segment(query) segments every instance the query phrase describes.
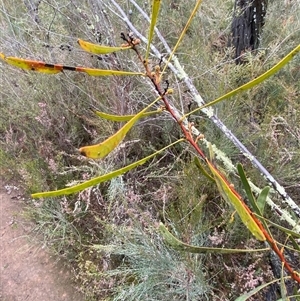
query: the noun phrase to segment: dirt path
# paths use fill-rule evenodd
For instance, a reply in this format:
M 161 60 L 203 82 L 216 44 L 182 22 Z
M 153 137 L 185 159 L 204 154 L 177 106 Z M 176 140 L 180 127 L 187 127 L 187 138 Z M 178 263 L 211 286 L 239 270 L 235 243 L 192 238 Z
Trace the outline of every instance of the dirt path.
M 74 289 L 70 280 L 70 276 L 63 266 L 62 262 L 56 262 L 41 246 L 29 239 L 29 234 L 31 227 L 30 223 L 22 218 L 20 214 L 22 210 L 22 199 L 16 197 L 17 193 L 16 190 L 9 194 L 4 188 L 3 184 L 0 180 L 0 280 L 0 301 L 83 301 L 84 297 L 79 295 Z

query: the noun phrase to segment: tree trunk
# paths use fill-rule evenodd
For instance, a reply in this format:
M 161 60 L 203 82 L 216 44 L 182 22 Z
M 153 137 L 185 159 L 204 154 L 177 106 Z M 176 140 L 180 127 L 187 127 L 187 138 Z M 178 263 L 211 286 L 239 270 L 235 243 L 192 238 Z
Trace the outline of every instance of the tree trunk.
M 243 63 L 243 54 L 247 51 L 252 51 L 258 48 L 261 34 L 264 23 L 266 13 L 267 5 L 268 0 L 235 0 L 234 14 L 231 29 L 231 43 L 235 49 L 235 58 L 237 64 Z

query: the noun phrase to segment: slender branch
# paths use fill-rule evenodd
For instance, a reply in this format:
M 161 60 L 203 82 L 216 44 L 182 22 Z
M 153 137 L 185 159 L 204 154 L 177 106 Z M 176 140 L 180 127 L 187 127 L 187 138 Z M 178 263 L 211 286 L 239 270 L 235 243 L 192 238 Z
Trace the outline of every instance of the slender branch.
M 170 91 L 162 89 L 161 85 L 160 74 L 160 68 L 155 67 L 155 72 L 150 72 L 148 65 L 144 64 L 146 71 L 146 75 L 151 81 L 156 91 L 164 102 L 166 109 L 172 116 L 176 121 L 181 128 L 184 135 L 186 139 L 194 148 L 197 152 L 208 165 L 213 168 L 217 176 L 221 178 L 224 183 L 231 191 L 240 202 L 246 212 L 251 216 L 253 221 L 261 232 L 262 240 L 266 240 L 281 261 L 286 270 L 288 271 L 293 279 L 299 283 L 300 283 L 300 276 L 293 269 L 286 260 L 282 252 L 278 247 L 276 242 L 268 232 L 268 231 L 263 225 L 257 217 L 256 217 L 245 203 L 240 195 L 228 181 L 219 171 L 208 159 L 199 147 L 197 143 L 197 138 L 195 141 L 193 138 L 189 128 L 187 129 L 183 122 L 185 120 L 177 117 L 181 115 L 176 108 L 172 108 L 169 101 L 167 97 L 166 97 L 169 92 Z M 134 43 L 133 48 L 138 55 L 138 57 L 142 63 L 145 63 Z M 111 0 L 111 2 L 115 3 L 115 1 Z M 119 12 L 122 14 L 122 10 Z M 129 27 L 131 25 L 127 24 Z M 253 234 L 255 232 L 251 231 Z
M 260 171 L 265 178 L 272 186 L 277 193 L 281 196 L 283 200 L 294 212 L 300 218 L 300 208 L 287 193 L 285 190 L 256 158 L 239 140 L 214 113 L 212 108 L 205 108 L 201 110 L 225 135 L 242 153 L 245 157 L 249 159 L 254 166 Z M 168 66 L 172 71 L 180 80 L 184 81 L 193 96 L 195 101 L 199 107 L 205 105 L 205 103 L 201 96 L 193 84 L 192 81 L 185 72 L 178 61 L 176 56 L 172 57 L 173 64 L 169 63 Z M 125 13 L 119 5 L 113 0 L 110 1 L 118 10 L 123 20 L 134 33 L 140 39 L 147 44 L 147 40 L 135 27 L 130 21 Z M 170 55 L 172 51 L 164 39 L 156 28 L 156 33 Z M 134 0 L 129 0 L 138 10 L 146 20 L 150 20 L 146 13 L 140 8 Z M 153 52 L 157 57 L 161 58 L 162 54 L 151 44 L 151 48 Z M 224 162 L 229 160 L 223 153 L 224 157 L 219 156 Z M 235 168 L 229 171 L 235 171 Z M 163 59 L 165 63 L 167 61 Z
M 293 279 L 299 283 L 300 283 L 300 277 L 293 269 L 287 261 L 284 256 L 282 252 L 278 247 L 277 243 L 272 237 L 259 219 L 254 215 L 250 209 L 245 203 L 242 198 L 236 190 L 232 187 L 228 181 L 219 171 L 208 159 L 202 151 L 197 144 L 197 140 L 194 140 L 189 130 L 188 131 L 182 123 L 182 120 L 177 118 L 177 113 L 176 115 L 170 105 L 169 101 L 167 97 L 168 91 L 164 91 L 161 87 L 160 74 L 159 72 L 153 74 L 148 72 L 148 65 L 145 65 L 147 77 L 150 79 L 157 92 L 160 96 L 164 103 L 167 111 L 171 114 L 181 128 L 184 134 L 186 139 L 194 148 L 206 163 L 213 167 L 215 171 L 222 179 L 234 195 L 238 198 L 240 202 L 243 206 L 245 211 L 248 212 L 262 233 L 262 237 L 267 241 L 270 246 L 277 255 L 283 265 L 290 274 Z M 143 63 L 144 61 L 137 48 L 133 44 L 133 47 L 141 61 Z

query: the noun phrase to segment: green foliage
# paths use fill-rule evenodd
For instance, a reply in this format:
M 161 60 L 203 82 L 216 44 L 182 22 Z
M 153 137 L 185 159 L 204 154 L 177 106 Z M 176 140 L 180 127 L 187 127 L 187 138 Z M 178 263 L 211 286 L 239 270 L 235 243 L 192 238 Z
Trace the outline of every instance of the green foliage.
M 249 292 L 245 294 L 244 294 L 236 299 L 234 300 L 237 301 L 245 301 L 247 300 L 252 296 L 256 295 L 259 291 L 273 283 L 278 281 L 280 279 L 276 279 L 268 283 L 263 284 L 257 287 Z
M 73 197 L 33 203 L 32 210 L 39 231 L 45 235 L 45 241 L 74 264 L 81 288 L 89 298 L 102 299 L 109 297 L 114 300 L 226 300 L 225 296 L 217 297 L 215 284 L 209 280 L 230 271 L 225 257 L 214 263 L 203 256 L 176 251 L 164 244 L 154 227 L 160 219 L 185 243 L 199 246 L 213 244 L 212 233 L 218 228 L 215 238 L 224 242 L 223 229 L 228 230 L 226 241 L 242 242 L 241 248 L 250 243 L 242 225 L 235 219 L 232 224 L 228 223 L 229 217 L 214 185 L 189 166 L 194 153 L 181 144 L 145 165 L 117 178 L 109 184 L 102 183 Z M 146 120 L 139 120 L 137 128 L 127 135 L 125 146 L 109 156 L 102 162 L 92 162 L 82 158 L 77 151 L 80 146 L 98 143 L 119 130 L 120 126 L 97 118 L 91 114 L 89 107 L 116 115 L 130 115 L 143 109 L 153 98 L 153 92 L 142 77 L 88 79 L 79 74 L 64 73 L 52 77 L 19 71 L 0 64 L 2 71 L 1 84 L 7 88 L 1 91 L 0 158 L 6 174 L 17 174 L 29 191 L 49 190 L 66 185 L 74 185 L 121 168 L 149 155 L 180 137 L 169 116 L 163 113 Z M 78 36 L 95 42 L 101 33 L 101 44 L 120 45 L 118 37 L 124 26 L 112 10 L 103 9 L 102 2 L 42 2 L 38 11 L 40 25 L 33 21 L 33 15 L 23 6 L 1 1 L 1 25 L 5 34 L 0 37 L 1 51 L 7 55 L 75 66 L 82 65 L 103 70 L 134 70 L 144 73 L 133 51 L 122 51 L 112 54 L 93 56 L 76 50 Z M 204 3 L 202 10 L 198 12 L 178 49 L 178 56 L 187 74 L 192 75 L 196 86 L 207 101 L 220 97 L 264 73 L 294 48 L 299 35 L 297 15 L 300 9 L 297 4 L 270 3 L 269 15 L 263 32 L 261 48 L 255 53 L 245 53 L 246 64 L 237 67 L 231 59 L 231 49 L 225 45 L 230 24 L 232 1 L 217 1 Z M 299 135 L 298 96 L 300 72 L 298 55 L 274 77 L 227 102 L 216 104 L 217 114 L 285 185 L 293 196 L 298 196 Z M 192 2 L 162 1 L 157 25 L 170 44 L 174 46 L 192 10 Z M 210 122 L 198 115 L 192 115 L 192 120 L 204 130 L 207 137 L 233 159 L 241 160 L 237 151 Z M 176 92 L 170 98 L 174 105 L 189 113 L 190 92 L 167 71 L 166 76 Z M 117 1 L 134 12 L 130 17 L 136 27 L 147 33 L 148 25 L 128 1 Z M 249 164 L 243 162 L 249 176 L 262 188 L 266 183 Z M 249 289 L 240 282 L 234 294 Z M 159 59 L 150 56 L 149 62 L 154 66 L 159 63 Z M 149 13 L 152 9 L 146 2 L 139 1 Z M 259 204 L 264 204 L 266 194 L 258 196 Z M 291 234 L 296 233 L 281 227 L 281 231 Z M 243 266 L 235 265 L 236 271 L 243 271 Z M 265 216 L 272 215 L 266 206 Z M 154 33 L 153 42 L 158 42 Z M 260 288 L 251 292 L 260 293 Z M 211 270 L 206 275 L 204 269 Z
M 241 164 L 238 164 L 237 168 L 239 173 L 240 178 L 244 189 L 250 202 L 254 212 L 258 215 L 259 215 L 263 216 L 266 200 L 268 196 L 270 189 L 268 186 L 263 189 L 262 190 L 257 199 L 257 201 L 254 197 L 249 183 L 246 177 L 245 173 Z
M 209 289 L 205 282 L 202 267 L 202 258 L 198 255 L 185 255 L 168 248 L 163 242 L 160 236 L 157 232 L 150 229 L 145 231 L 137 227 L 132 228 L 120 227 L 114 230 L 115 238 L 110 250 L 101 246 L 93 245 L 98 252 L 102 252 L 117 256 L 121 256 L 121 265 L 116 269 L 108 270 L 101 275 L 105 278 L 109 276 L 115 279 L 113 290 L 113 296 L 110 300 L 179 300 L 184 296 L 193 299 L 207 300 L 207 293 Z
M 149 56 L 150 50 L 150 46 L 153 38 L 154 30 L 155 27 L 157 22 L 158 14 L 160 7 L 161 1 L 159 0 L 154 0 L 152 3 L 152 9 L 150 25 L 149 29 L 148 38 L 147 48 L 145 56 L 145 60 L 147 61 Z
M 44 244 L 49 246 L 52 252 L 58 255 L 61 255 L 70 260 L 76 255 L 76 251 L 82 243 L 81 233 L 77 229 L 71 214 L 70 213 L 70 206 L 64 202 L 59 203 L 53 199 L 49 199 L 39 203 L 38 201 L 32 202 L 31 207 L 27 209 L 27 214 L 36 221 L 34 231 L 39 235 L 44 238 Z

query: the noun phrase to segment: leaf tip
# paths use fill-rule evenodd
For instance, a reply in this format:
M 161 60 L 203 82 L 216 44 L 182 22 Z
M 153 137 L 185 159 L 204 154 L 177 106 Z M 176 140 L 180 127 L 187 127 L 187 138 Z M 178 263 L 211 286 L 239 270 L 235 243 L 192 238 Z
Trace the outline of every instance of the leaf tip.
M 88 156 L 84 147 L 82 147 L 79 149 L 79 153 L 83 156 L 88 157 Z
M 32 195 L 31 193 L 31 198 L 36 199 L 36 198 L 40 198 L 41 197 L 41 193 L 33 193 Z

